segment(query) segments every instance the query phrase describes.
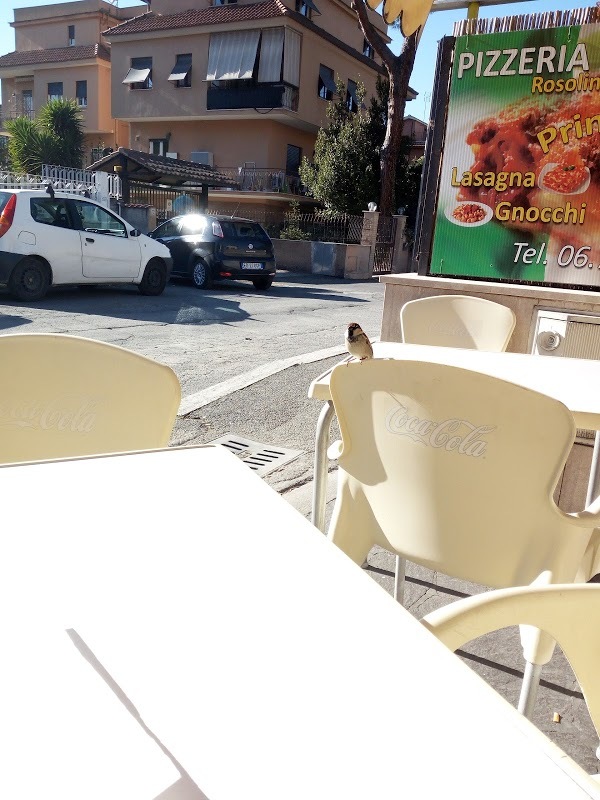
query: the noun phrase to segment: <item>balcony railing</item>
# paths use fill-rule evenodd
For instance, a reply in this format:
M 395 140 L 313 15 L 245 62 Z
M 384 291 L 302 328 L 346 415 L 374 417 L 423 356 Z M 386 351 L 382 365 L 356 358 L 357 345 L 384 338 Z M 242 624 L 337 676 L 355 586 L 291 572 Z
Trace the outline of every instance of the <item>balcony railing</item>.
M 5 123 L 10 120 L 13 120 L 19 117 L 25 117 L 29 119 L 34 119 L 35 115 L 32 109 L 27 108 L 19 110 L 12 109 L 0 111 L 0 130 L 5 130 Z
M 208 88 L 207 95 L 207 110 L 216 110 L 256 108 L 283 108 L 294 111 L 298 109 L 298 89 L 288 84 L 281 83 L 267 84 L 250 84 L 244 85 L 239 81 L 225 81 L 212 83 Z
M 289 175 L 282 169 L 248 167 L 226 168 L 217 167 L 219 172 L 238 182 L 242 191 L 265 192 L 278 192 L 294 194 L 304 194 L 304 189 L 298 176 Z

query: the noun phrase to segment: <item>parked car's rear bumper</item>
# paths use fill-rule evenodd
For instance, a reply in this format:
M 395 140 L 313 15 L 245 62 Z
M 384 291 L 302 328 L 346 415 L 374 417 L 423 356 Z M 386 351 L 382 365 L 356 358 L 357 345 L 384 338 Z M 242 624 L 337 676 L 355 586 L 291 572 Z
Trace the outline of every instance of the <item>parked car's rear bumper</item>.
M 7 285 L 12 271 L 15 265 L 23 258 L 23 254 L 12 253 L 0 250 L 0 285 L 5 286 Z
M 233 262 L 226 260 L 220 263 L 215 264 L 215 270 L 218 276 L 224 273 L 228 273 L 233 279 L 248 279 L 268 275 L 273 276 L 276 272 L 276 265 L 273 259 L 265 260 L 261 260 L 265 267 L 254 269 L 241 269 L 239 261 Z

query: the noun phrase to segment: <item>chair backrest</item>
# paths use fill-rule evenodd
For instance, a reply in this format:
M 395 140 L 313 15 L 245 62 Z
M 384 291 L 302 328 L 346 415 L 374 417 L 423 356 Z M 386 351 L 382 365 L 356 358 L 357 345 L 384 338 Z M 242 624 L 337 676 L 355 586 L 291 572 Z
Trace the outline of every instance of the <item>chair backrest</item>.
M 401 309 L 400 316 L 403 341 L 407 343 L 442 346 L 498 352 L 505 351 L 517 321 L 514 312 L 508 307 L 479 297 L 459 295 L 440 295 L 408 301 Z
M 0 363 L 3 376 L 0 398 L 0 463 L 7 463 L 161 447 L 168 444 L 180 401 L 180 385 L 172 369 L 120 347 L 80 337 L 45 334 L 0 335 Z
M 600 585 L 556 585 L 547 587 L 519 587 L 488 592 L 451 603 L 423 618 L 422 623 L 453 651 L 468 642 L 486 633 L 510 626 L 526 624 L 543 630 L 559 643 L 574 672 L 585 698 L 592 721 L 600 736 L 600 679 L 598 669 L 600 662 L 600 626 L 596 623 L 600 616 Z
M 360 564 L 373 544 L 377 544 L 423 566 L 460 578 L 496 588 L 532 583 L 542 571 L 551 570 L 553 582 L 568 582 L 574 579 L 592 532 L 582 522 L 561 511 L 551 498 L 574 439 L 575 429 L 571 412 L 559 401 L 500 379 L 451 366 L 425 362 L 374 360 L 337 366 L 331 374 L 330 389 L 342 436 L 342 448 L 339 454 L 338 491 L 330 527 L 330 538 Z

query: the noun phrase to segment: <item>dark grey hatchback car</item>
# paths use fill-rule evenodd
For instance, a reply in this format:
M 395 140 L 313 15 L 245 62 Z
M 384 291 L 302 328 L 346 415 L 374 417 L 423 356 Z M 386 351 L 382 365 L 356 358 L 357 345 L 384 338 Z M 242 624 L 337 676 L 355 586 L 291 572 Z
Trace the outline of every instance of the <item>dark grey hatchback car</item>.
M 273 245 L 266 231 L 256 222 L 243 218 L 194 214 L 187 214 L 172 218 L 154 229 L 149 236 L 167 246 L 173 258 L 172 277 L 189 278 L 198 289 L 208 289 L 214 281 L 223 279 L 250 280 L 257 290 L 267 290 L 271 287 L 276 270 Z

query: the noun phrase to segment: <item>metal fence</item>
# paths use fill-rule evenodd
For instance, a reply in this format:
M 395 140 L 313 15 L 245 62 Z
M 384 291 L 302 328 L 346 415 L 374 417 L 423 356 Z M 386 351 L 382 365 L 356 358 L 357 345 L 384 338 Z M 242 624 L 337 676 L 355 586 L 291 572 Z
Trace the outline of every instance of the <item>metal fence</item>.
M 46 181 L 51 180 L 55 188 L 66 191 L 65 187 L 77 187 L 78 191 L 88 189 L 94 194 L 99 192 L 102 184 L 102 194 L 106 193 L 111 197 L 117 198 L 121 196 L 121 181 L 118 175 L 107 173 L 90 171 L 54 165 L 42 164 L 42 179 Z
M 396 222 L 393 217 L 385 216 L 381 215 L 378 220 L 378 225 L 373 264 L 373 274 L 382 274 L 392 272 L 392 266 L 395 244 Z
M 270 211 L 240 207 L 234 210 L 214 207 L 209 209 L 209 214 L 221 214 L 225 216 L 248 216 L 261 224 L 272 238 L 296 239 L 351 244 L 361 242 L 363 216 L 346 214 L 332 215 L 320 213 L 306 214 L 282 211 Z M 43 164 L 42 175 L 21 175 L 0 171 L 0 188 L 25 188 L 36 189 L 45 188 L 50 180 L 56 190 L 81 194 L 87 193 L 94 199 L 108 206 L 110 198 L 119 198 L 121 194 L 120 179 L 115 175 L 99 172 L 93 172 Z M 157 224 L 182 213 L 201 213 L 201 193 L 187 188 L 168 188 L 131 182 L 130 187 L 130 203 L 156 207 Z
M 35 190 L 44 189 L 51 183 L 56 191 L 82 195 L 86 194 L 104 205 L 108 205 L 108 190 L 107 181 L 95 177 L 96 173 L 88 173 L 84 175 L 81 171 L 61 169 L 59 174 L 56 168 L 48 168 L 43 164 L 42 175 L 20 174 L 4 171 L 0 172 L 0 189 L 31 189 Z
M 251 165 L 237 168 L 225 168 L 219 167 L 219 172 L 231 179 L 238 182 L 242 191 L 269 192 L 281 192 L 290 194 L 304 194 L 305 190 L 299 177 L 287 174 L 284 169 L 270 168 L 258 168 Z
M 170 188 L 130 182 L 130 190 L 129 203 L 153 206 L 156 210 L 157 225 L 177 215 L 187 213 L 201 213 L 201 193 L 187 188 Z
M 18 174 L 5 171 L 0 172 L 0 188 L 7 189 L 42 189 L 46 188 L 48 181 L 45 181 L 41 176 L 26 174 Z
M 355 243 L 360 243 L 362 234 L 363 216 L 342 214 L 334 216 L 316 213 L 312 214 L 297 214 L 281 211 L 250 210 L 246 211 L 238 209 L 237 213 L 242 216 L 249 215 L 263 226 L 271 238 L 296 239 L 350 244 Z M 230 215 L 232 211 L 213 208 L 208 213 Z

